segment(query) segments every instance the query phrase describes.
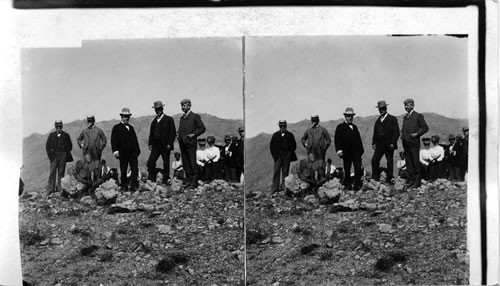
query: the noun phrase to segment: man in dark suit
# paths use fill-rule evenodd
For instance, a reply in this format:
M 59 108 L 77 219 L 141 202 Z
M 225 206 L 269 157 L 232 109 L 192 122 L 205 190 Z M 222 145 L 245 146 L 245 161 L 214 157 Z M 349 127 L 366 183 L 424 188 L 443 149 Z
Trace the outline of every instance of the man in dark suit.
M 378 182 L 380 179 L 380 166 L 379 166 L 381 158 L 385 155 L 387 163 L 387 173 L 386 182 L 390 183 L 393 177 L 394 167 L 393 158 L 394 150 L 397 149 L 397 141 L 399 137 L 399 125 L 396 117 L 387 113 L 387 106 L 386 102 L 382 100 L 377 103 L 377 107 L 381 116 L 375 122 L 372 144 L 374 151 L 371 163 L 372 163 L 372 178 Z
M 126 191 L 128 186 L 127 173 L 128 164 L 130 166 L 131 173 L 130 186 L 130 191 L 136 191 L 138 187 L 138 157 L 141 153 L 136 133 L 133 127 L 129 123 L 131 115 L 129 108 L 123 108 L 120 114 L 122 121 L 113 127 L 111 135 L 111 143 L 113 155 L 120 160 L 120 171 L 121 191 Z
M 49 134 L 46 144 L 46 150 L 50 163 L 50 173 L 48 181 L 47 189 L 47 196 L 56 191 L 61 191 L 61 180 L 65 173 L 66 162 L 72 161 L 71 151 L 72 149 L 72 143 L 69 134 L 62 130 L 63 126 L 62 121 L 58 120 L 55 123 L 55 131 Z M 56 175 L 57 177 L 57 187 L 56 184 Z
M 290 167 L 290 163 L 297 160 L 297 157 L 295 153 L 296 147 L 296 143 L 294 135 L 290 132 L 286 130 L 287 126 L 287 122 L 284 120 L 279 120 L 279 131 L 275 132 L 272 137 L 270 143 L 270 149 L 274 162 L 273 182 L 271 190 L 273 194 L 283 189 L 284 187 L 284 179 L 288 176 Z M 281 180 L 280 177 L 280 172 L 281 174 Z
M 239 127 L 238 129 L 239 137 L 237 142 L 238 144 L 238 157 L 237 159 L 238 163 L 238 167 L 237 178 L 239 181 L 242 174 L 243 172 L 244 174 L 244 129 L 243 127 Z
M 156 181 L 156 163 L 160 155 L 161 155 L 163 162 L 163 183 L 168 183 L 170 171 L 170 151 L 173 150 L 173 145 L 176 135 L 175 124 L 173 118 L 163 113 L 164 109 L 164 104 L 160 101 L 155 101 L 153 108 L 155 109 L 156 117 L 152 120 L 148 142 L 148 147 L 151 152 L 147 163 L 148 173 L 148 179 L 152 181 Z
M 360 134 L 357 126 L 353 124 L 353 118 L 355 114 L 352 107 L 347 107 L 344 113 L 345 121 L 337 126 L 335 133 L 335 146 L 339 157 L 343 159 L 345 175 L 344 184 L 347 190 L 352 186 L 355 190 L 359 190 L 362 186 L 361 176 L 362 178 L 361 157 L 364 152 L 364 150 Z M 354 180 L 351 178 L 350 173 L 351 165 L 354 165 Z
M 423 115 L 414 111 L 414 99 L 406 99 L 404 102 L 404 106 L 407 113 L 403 118 L 403 123 L 401 133 L 401 138 L 404 150 L 407 169 L 410 177 L 408 183 L 408 187 L 420 187 L 421 183 L 421 176 L 419 159 L 420 143 L 420 137 L 427 132 L 429 128 L 425 120 Z
M 184 113 L 180 120 L 178 132 L 178 138 L 184 170 L 186 175 L 186 180 L 182 187 L 193 188 L 197 188 L 198 184 L 196 172 L 197 172 L 196 152 L 197 148 L 197 137 L 204 133 L 206 129 L 199 115 L 192 112 L 191 109 L 191 102 L 188 98 L 181 101 L 181 108 Z

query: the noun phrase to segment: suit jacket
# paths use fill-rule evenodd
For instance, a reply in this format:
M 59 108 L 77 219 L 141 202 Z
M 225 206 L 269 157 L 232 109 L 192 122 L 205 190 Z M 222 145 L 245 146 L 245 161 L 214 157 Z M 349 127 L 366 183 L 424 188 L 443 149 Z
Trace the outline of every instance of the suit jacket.
M 320 133 L 319 144 L 320 147 L 324 150 L 328 149 L 328 148 L 331 144 L 331 138 L 328 132 L 325 127 L 320 126 L 315 127 L 318 128 Z M 301 141 L 304 146 L 307 141 L 307 147 L 308 151 L 310 150 L 313 144 L 313 133 L 315 128 L 309 127 L 305 132 L 302 138 L 301 137 Z
M 394 144 L 394 149 L 397 149 L 397 141 L 399 137 L 399 127 L 398 122 L 396 117 L 389 114 L 388 114 L 382 123 L 380 116 L 375 122 L 374 131 L 372 141 L 372 145 L 374 145 L 378 148 L 389 148 L 390 144 Z
M 296 161 L 297 157 L 295 152 L 296 148 L 296 143 L 294 135 L 286 129 L 284 136 L 281 136 L 281 131 L 275 132 L 272 137 L 270 143 L 270 150 L 274 161 L 278 160 L 283 152 L 291 152 L 291 161 Z M 283 150 L 282 146 L 288 146 L 288 149 Z
M 81 133 L 77 139 L 77 142 L 80 147 L 82 140 L 84 145 L 82 149 L 86 151 L 89 146 L 90 140 L 91 135 L 90 132 L 97 132 L 97 139 L 95 143 L 95 146 L 101 151 L 104 149 L 107 144 L 107 140 L 105 135 L 102 129 L 101 129 L 96 126 L 94 126 L 92 131 L 87 128 L 83 129 Z
M 133 126 L 129 125 L 130 131 L 126 127 L 124 123 L 118 123 L 113 127 L 111 135 L 111 145 L 113 153 L 119 151 L 120 155 L 125 154 L 137 156 L 141 153 L 138 141 L 137 136 L 133 127 Z
M 190 113 L 186 116 L 181 116 L 179 124 L 178 135 L 178 139 L 180 144 L 187 146 L 197 146 L 197 137 L 204 133 L 206 129 L 199 115 L 192 112 L 188 112 Z M 188 134 L 194 134 L 195 136 L 191 138 L 187 137 Z
M 160 138 L 161 145 L 166 149 L 169 144 L 171 147 L 171 151 L 173 148 L 173 144 L 176 137 L 176 133 L 175 124 L 173 118 L 164 114 L 162 118 L 158 123 L 156 116 L 152 121 L 150 129 L 150 133 L 148 141 L 148 145 L 153 145 L 154 129 L 158 126 L 159 130 Z
M 356 125 L 353 124 L 353 129 L 350 128 L 348 124 L 344 122 L 338 125 L 335 132 L 335 143 L 336 151 L 342 150 L 344 155 L 348 156 L 358 152 L 362 154 L 364 153 L 363 145 L 359 131 Z
M 427 132 L 429 128 L 425 120 L 423 115 L 414 111 L 413 111 L 409 117 L 405 115 L 403 118 L 403 123 L 401 133 L 401 139 L 404 145 L 408 145 L 410 147 L 420 147 L 420 137 Z M 414 138 L 409 135 L 413 133 L 419 134 Z
M 63 151 L 61 150 L 57 150 L 57 134 L 55 130 L 54 132 L 50 133 L 46 143 L 46 150 L 49 160 L 52 161 L 55 159 L 55 152 L 58 151 Z M 69 134 L 63 131 L 62 130 L 61 136 L 63 140 L 63 145 L 64 151 L 70 153 L 72 149 L 72 143 Z

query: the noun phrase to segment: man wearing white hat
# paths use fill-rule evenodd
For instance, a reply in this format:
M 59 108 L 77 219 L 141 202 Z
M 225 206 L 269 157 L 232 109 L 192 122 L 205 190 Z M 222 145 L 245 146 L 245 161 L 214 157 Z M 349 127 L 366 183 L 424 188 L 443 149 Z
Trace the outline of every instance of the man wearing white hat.
M 147 163 L 148 173 L 148 179 L 152 181 L 156 181 L 156 175 L 155 171 L 156 167 L 156 163 L 160 155 L 161 155 L 163 162 L 163 183 L 167 183 L 169 179 L 170 169 L 170 153 L 173 149 L 176 133 L 175 124 L 173 118 L 165 114 L 164 113 L 164 104 L 160 101 L 156 101 L 153 105 L 156 115 L 151 124 L 148 142 L 148 147 L 151 152 Z
M 359 190 L 362 186 L 361 176 L 362 176 L 361 158 L 364 150 L 360 134 L 357 126 L 353 124 L 353 118 L 355 114 L 352 107 L 347 107 L 344 113 L 345 121 L 337 126 L 335 133 L 335 146 L 339 157 L 343 159 L 345 175 L 344 185 L 348 190 L 352 186 L 355 190 Z M 350 173 L 351 165 L 354 165 L 354 180 L 351 178 Z
M 48 181 L 47 190 L 47 196 L 54 192 L 61 190 L 61 180 L 65 173 L 65 168 L 66 162 L 72 161 L 73 159 L 71 155 L 72 143 L 69 134 L 62 130 L 63 124 L 61 120 L 57 120 L 55 123 L 55 131 L 49 134 L 46 144 L 46 150 L 50 163 L 50 173 Z M 57 177 L 57 185 L 56 182 L 56 175 Z
M 391 183 L 394 171 L 394 150 L 397 149 L 397 141 L 399 137 L 399 125 L 396 117 L 387 113 L 387 107 L 388 105 L 383 99 L 376 104 L 380 114 L 379 118 L 375 122 L 374 131 L 372 141 L 372 145 L 374 152 L 371 163 L 372 163 L 372 178 L 378 182 L 380 179 L 380 161 L 383 156 L 385 156 L 387 163 L 387 173 L 386 182 Z
M 331 144 L 331 139 L 330 135 L 327 130 L 323 127 L 319 125 L 319 115 L 312 115 L 311 120 L 312 126 L 306 130 L 304 134 L 301 139 L 302 145 L 306 148 L 307 154 L 314 154 L 315 161 L 321 160 L 325 162 L 325 156 L 327 150 Z
M 123 108 L 120 114 L 122 121 L 113 127 L 111 135 L 111 143 L 113 155 L 120 160 L 121 191 L 126 191 L 130 182 L 130 191 L 136 191 L 138 187 L 138 157 L 141 153 L 136 133 L 133 127 L 129 123 L 131 115 L 129 108 Z M 127 179 L 127 169 L 130 164 L 131 178 L 129 183 Z
M 91 115 L 87 117 L 87 128 L 83 129 L 78 138 L 77 139 L 78 146 L 82 149 L 84 158 L 88 153 L 90 160 L 93 169 L 97 168 L 101 160 L 101 156 L 103 150 L 107 144 L 107 140 L 103 130 L 96 126 L 95 125 L 95 116 Z

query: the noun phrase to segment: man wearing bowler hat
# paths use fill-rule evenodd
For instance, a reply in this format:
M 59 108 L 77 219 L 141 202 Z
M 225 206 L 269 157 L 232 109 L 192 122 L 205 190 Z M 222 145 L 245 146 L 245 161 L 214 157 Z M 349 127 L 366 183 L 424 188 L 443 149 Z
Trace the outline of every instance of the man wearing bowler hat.
M 307 154 L 313 153 L 314 155 L 315 161 L 320 160 L 325 161 L 325 156 L 327 150 L 331 144 L 331 139 L 327 129 L 319 125 L 319 115 L 312 115 L 311 120 L 312 126 L 306 130 L 304 134 L 301 139 L 302 145 L 306 148 Z
M 385 156 L 387 163 L 387 173 L 386 182 L 390 183 L 393 177 L 394 167 L 393 159 L 394 151 L 397 147 L 397 141 L 399 137 L 399 125 L 396 117 L 387 113 L 387 107 L 388 105 L 383 99 L 376 104 L 380 114 L 379 118 L 375 121 L 374 130 L 372 141 L 372 147 L 374 152 L 371 163 L 372 163 L 372 178 L 378 182 L 380 179 L 380 161 L 383 156 Z
M 55 123 L 55 131 L 49 134 L 46 144 L 46 150 L 50 163 L 50 173 L 48 181 L 47 190 L 47 196 L 54 192 L 61 190 L 61 180 L 64 175 L 66 162 L 73 160 L 71 154 L 72 147 L 72 143 L 69 134 L 62 130 L 63 124 L 61 120 L 57 120 Z M 57 177 L 57 186 L 56 183 L 56 175 Z
M 112 130 L 111 137 L 111 143 L 113 155 L 120 161 L 121 185 L 121 191 L 126 191 L 130 182 L 130 191 L 136 191 L 138 187 L 138 157 L 141 153 L 136 133 L 133 127 L 129 123 L 131 115 L 129 108 L 123 108 L 120 114 L 121 118 L 121 122 L 115 125 Z M 127 179 L 127 169 L 130 164 L 131 178 L 129 183 Z
M 419 163 L 420 137 L 427 132 L 428 132 L 429 128 L 425 120 L 423 115 L 415 111 L 414 110 L 414 99 L 406 99 L 404 102 L 404 107 L 407 113 L 403 118 L 403 123 L 401 133 L 401 138 L 405 154 L 405 159 L 410 177 L 408 183 L 408 187 L 421 187 L 421 175 Z
M 82 131 L 77 139 L 78 146 L 82 149 L 84 157 L 87 153 L 90 157 L 90 162 L 92 166 L 92 169 L 96 168 L 99 164 L 101 160 L 102 150 L 107 146 L 107 140 L 103 130 L 96 126 L 95 125 L 95 116 L 91 115 L 87 117 L 87 127 Z
M 296 148 L 296 143 L 295 138 L 293 134 L 287 130 L 287 124 L 286 120 L 279 120 L 279 130 L 273 134 L 270 143 L 270 149 L 274 162 L 273 180 L 272 189 L 272 194 L 276 193 L 281 190 L 285 187 L 284 183 L 285 177 L 289 176 L 290 162 L 298 160 L 295 152 Z
M 339 157 L 343 159 L 345 175 L 344 185 L 348 190 L 352 186 L 355 190 L 359 190 L 362 186 L 361 176 L 362 178 L 361 158 L 364 150 L 360 134 L 357 126 L 353 124 L 353 118 L 355 114 L 352 107 L 347 107 L 344 113 L 345 121 L 337 126 L 335 133 L 335 146 Z M 354 165 L 354 180 L 351 178 L 350 173 L 351 165 Z
M 161 155 L 163 162 L 163 183 L 167 183 L 169 179 L 170 169 L 170 153 L 173 148 L 176 135 L 175 124 L 173 118 L 165 114 L 164 113 L 164 104 L 160 101 L 155 101 L 153 105 L 156 114 L 155 118 L 151 121 L 150 132 L 148 142 L 148 147 L 151 152 L 147 163 L 148 173 L 148 179 L 152 181 L 156 181 L 156 175 L 155 171 L 156 167 L 156 163 L 160 155 Z
M 191 111 L 191 101 L 188 99 L 184 99 L 180 102 L 183 113 L 180 119 L 178 133 L 177 133 L 182 158 L 183 166 L 186 176 L 186 180 L 182 187 L 191 188 L 198 188 L 197 171 L 196 153 L 197 147 L 197 137 L 204 133 L 206 129 L 199 115 Z

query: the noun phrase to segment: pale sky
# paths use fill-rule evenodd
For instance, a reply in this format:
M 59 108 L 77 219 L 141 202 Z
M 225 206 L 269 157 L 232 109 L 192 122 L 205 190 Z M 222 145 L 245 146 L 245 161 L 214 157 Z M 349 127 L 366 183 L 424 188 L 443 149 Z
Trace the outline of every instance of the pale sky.
M 28 136 L 34 132 L 45 133 L 51 129 L 55 120 L 60 119 L 66 122 L 84 119 L 90 114 L 95 115 L 97 121 L 117 119 L 122 108 L 128 106 L 135 117 L 154 114 L 152 107 L 154 101 L 159 100 L 166 104 L 164 113 L 171 114 L 181 113 L 180 102 L 183 98 L 191 99 L 193 112 L 212 114 L 221 118 L 243 119 L 242 64 L 242 38 L 183 38 L 177 39 L 115 40 L 84 41 L 81 48 L 41 48 L 23 49 L 21 55 L 22 76 L 23 136 Z
M 467 100 L 468 96 L 467 38 L 439 36 L 390 37 L 380 36 L 256 37 L 246 39 L 246 95 L 245 104 L 246 136 L 251 137 L 261 132 L 271 133 L 278 129 L 277 124 L 280 119 L 295 122 L 305 119 L 310 119 L 311 114 L 318 114 L 321 121 L 340 119 L 347 106 L 353 107 L 358 116 L 377 115 L 378 111 L 375 107 L 378 100 L 385 100 L 389 104 L 388 112 L 397 115 L 404 113 L 403 100 L 412 97 L 415 101 L 415 110 L 421 112 L 433 112 L 452 118 L 468 118 Z

